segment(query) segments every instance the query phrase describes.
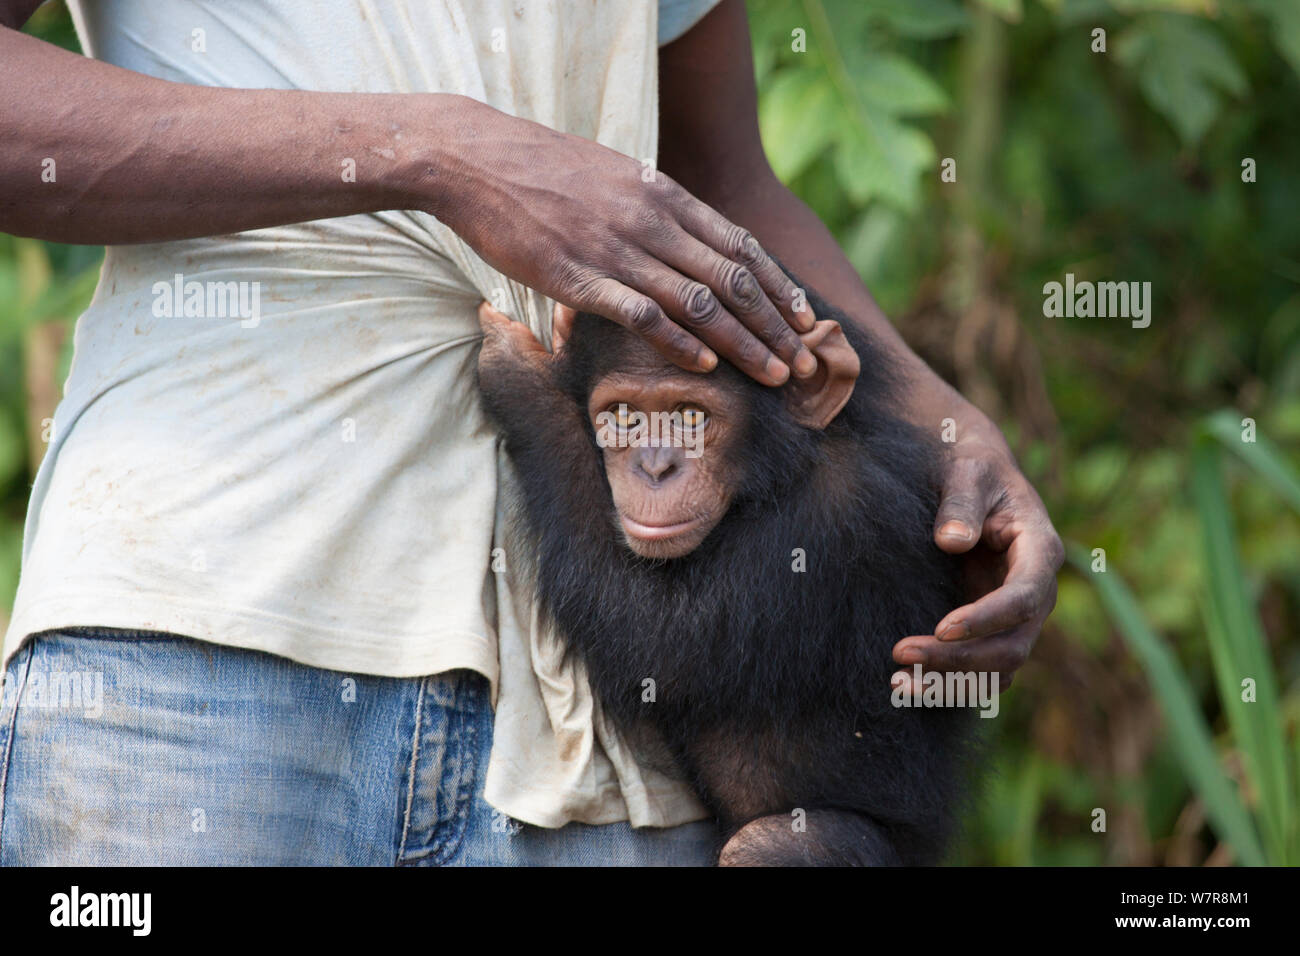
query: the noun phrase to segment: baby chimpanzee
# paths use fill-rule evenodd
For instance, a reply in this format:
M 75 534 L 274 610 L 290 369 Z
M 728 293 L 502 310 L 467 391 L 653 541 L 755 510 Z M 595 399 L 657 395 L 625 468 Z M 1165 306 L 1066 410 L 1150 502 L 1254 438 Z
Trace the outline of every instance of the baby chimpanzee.
M 481 392 L 522 482 L 521 507 L 540 604 L 583 664 L 606 714 L 633 740 L 654 740 L 688 776 L 723 827 L 722 864 L 880 864 L 937 862 L 944 849 L 969 775 L 970 712 L 952 708 L 897 708 L 891 702 L 892 646 L 904 636 L 928 633 L 960 600 L 955 564 L 932 543 L 940 446 L 892 412 L 899 385 L 883 350 L 839 312 L 809 292 L 817 325 L 802 337 L 820 363 L 815 378 L 773 389 L 759 385 L 724 363 L 709 375 L 682 371 L 624 329 L 596 316 L 581 315 L 554 357 L 523 326 L 486 317 L 479 371 Z

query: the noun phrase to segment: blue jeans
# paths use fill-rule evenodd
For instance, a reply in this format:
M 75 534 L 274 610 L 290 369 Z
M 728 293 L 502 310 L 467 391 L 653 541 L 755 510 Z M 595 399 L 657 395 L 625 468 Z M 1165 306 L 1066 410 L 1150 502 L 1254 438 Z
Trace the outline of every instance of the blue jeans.
M 316 669 L 267 654 L 151 632 L 81 630 L 45 633 L 27 642 L 7 666 L 0 715 L 0 865 L 706 865 L 712 862 L 716 829 L 706 821 L 669 829 L 633 829 L 626 823 L 546 829 L 518 823 L 490 807 L 481 796 L 493 728 L 487 681 L 469 670 L 411 679 L 368 677 Z

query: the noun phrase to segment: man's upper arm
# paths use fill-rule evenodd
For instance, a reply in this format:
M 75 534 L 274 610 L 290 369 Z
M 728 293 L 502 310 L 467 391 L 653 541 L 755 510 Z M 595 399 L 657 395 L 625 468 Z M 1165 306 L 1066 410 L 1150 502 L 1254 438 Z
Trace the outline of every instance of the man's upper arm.
M 760 175 L 772 175 L 762 148 L 757 121 L 757 100 L 747 17 L 743 0 L 724 0 L 677 40 L 661 48 L 659 55 L 660 115 L 660 168 L 705 202 Z

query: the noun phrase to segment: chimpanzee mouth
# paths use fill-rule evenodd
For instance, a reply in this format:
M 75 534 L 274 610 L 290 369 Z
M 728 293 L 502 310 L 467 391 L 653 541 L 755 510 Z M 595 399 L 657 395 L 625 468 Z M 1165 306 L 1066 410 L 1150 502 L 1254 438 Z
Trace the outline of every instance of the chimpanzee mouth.
M 694 531 L 704 524 L 704 519 L 698 517 L 682 522 L 664 525 L 651 525 L 636 521 L 619 511 L 619 516 L 623 529 L 627 535 L 638 540 L 650 542 L 667 540 Z

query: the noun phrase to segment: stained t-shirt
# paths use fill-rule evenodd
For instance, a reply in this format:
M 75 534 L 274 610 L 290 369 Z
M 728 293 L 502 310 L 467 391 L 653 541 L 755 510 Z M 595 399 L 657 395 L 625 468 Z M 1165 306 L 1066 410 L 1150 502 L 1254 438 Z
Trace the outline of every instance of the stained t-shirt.
M 409 677 L 468 667 L 492 680 L 497 722 L 485 795 L 496 808 L 526 822 L 555 827 L 571 820 L 669 826 L 705 815 L 686 787 L 636 763 L 595 704 L 579 667 L 564 661 L 555 637 L 528 602 L 505 518 L 510 472 L 475 393 L 478 303 L 486 297 L 549 341 L 550 301 L 493 271 L 432 215 L 391 211 L 184 241 L 108 248 L 94 300 L 77 322 L 73 363 L 29 505 L 20 587 L 3 649 L 6 661 L 29 633 L 80 625 L 157 630 L 269 653 L 340 672 Z M 657 43 L 675 39 L 717 0 L 354 0 L 229 0 L 223 3 L 71 0 L 74 19 L 87 55 L 167 80 L 211 86 L 378 93 L 455 92 L 645 160 L 657 154 Z

